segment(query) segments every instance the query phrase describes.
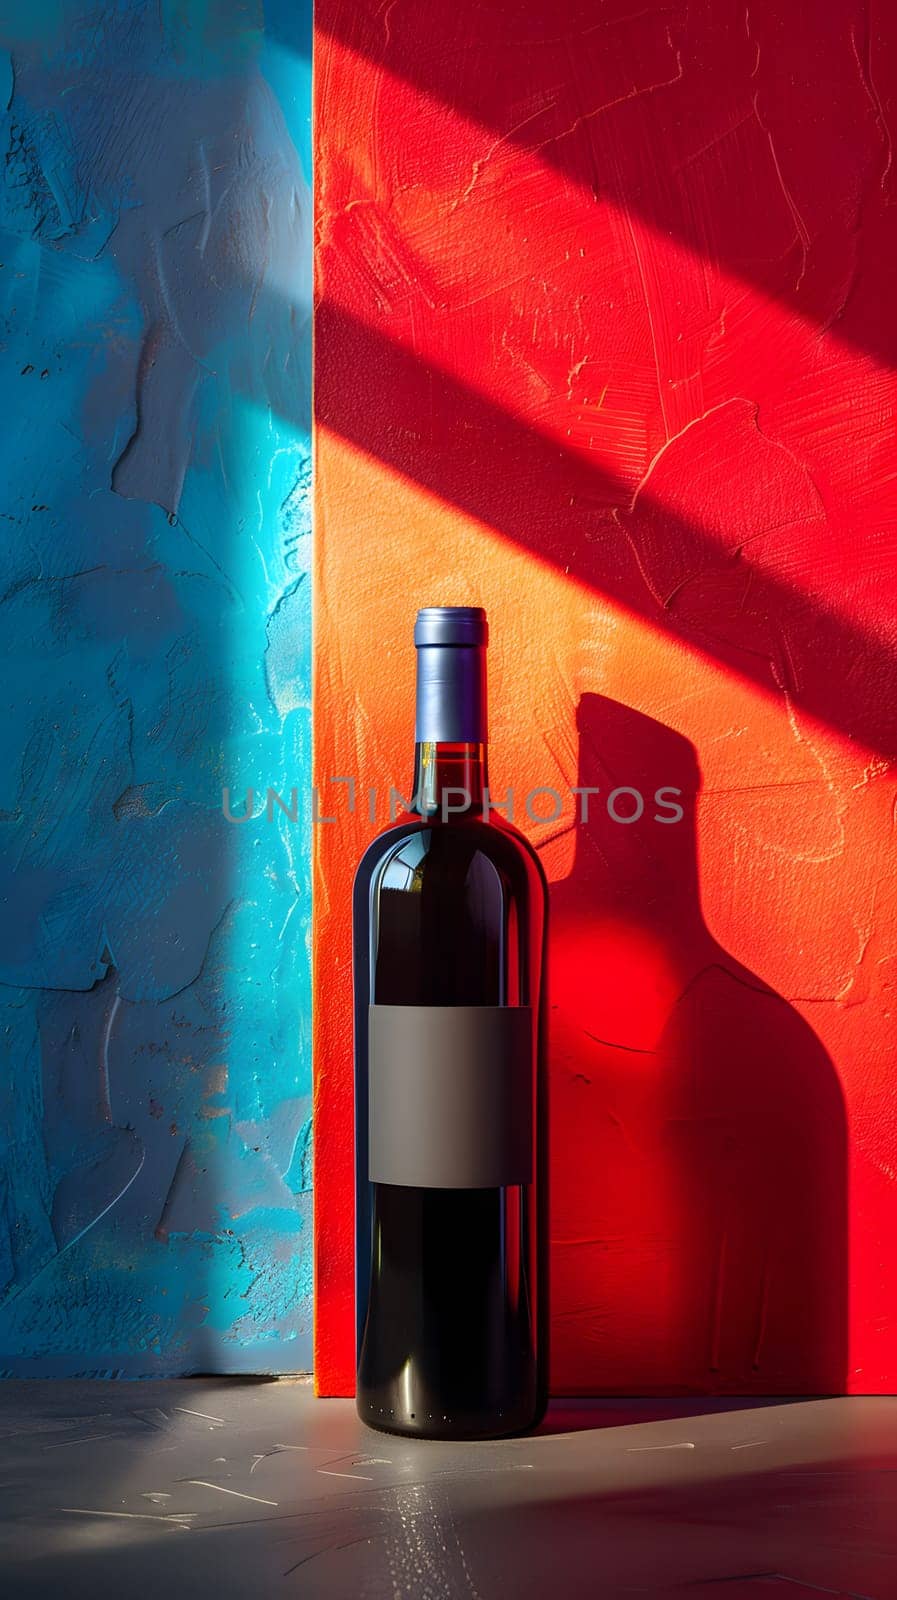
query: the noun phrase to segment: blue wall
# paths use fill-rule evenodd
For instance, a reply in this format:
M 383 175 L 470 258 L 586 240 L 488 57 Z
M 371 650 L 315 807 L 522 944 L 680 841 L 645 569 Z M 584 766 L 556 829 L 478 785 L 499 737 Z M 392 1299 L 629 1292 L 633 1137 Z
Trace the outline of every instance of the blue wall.
M 1 6 L 0 141 L 3 157 L 0 193 L 0 708 L 0 1140 L 0 1371 L 37 1374 L 300 1370 L 310 1365 L 311 1238 L 309 887 L 307 820 L 233 825 L 222 816 L 222 787 L 287 790 L 309 785 L 310 0 L 276 0 L 262 9 L 228 0 L 69 6 L 57 3 Z

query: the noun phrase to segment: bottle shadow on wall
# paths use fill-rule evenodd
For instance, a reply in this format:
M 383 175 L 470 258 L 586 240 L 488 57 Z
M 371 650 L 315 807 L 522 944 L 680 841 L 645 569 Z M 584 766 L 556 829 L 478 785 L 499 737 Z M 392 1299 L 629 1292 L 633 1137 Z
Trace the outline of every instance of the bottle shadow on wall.
M 718 943 L 702 914 L 695 822 L 701 772 L 690 741 L 658 721 L 597 694 L 586 694 L 578 705 L 579 787 L 591 789 L 588 820 L 577 822 L 574 864 L 568 878 L 552 886 L 551 976 L 552 1328 L 553 1391 L 562 1394 L 816 1395 L 843 1392 L 846 1379 L 846 1123 L 843 1097 L 834 1065 L 811 1027 L 787 1000 Z M 606 797 L 618 787 L 613 809 L 621 817 L 635 814 L 641 794 L 645 811 L 635 821 L 614 821 Z

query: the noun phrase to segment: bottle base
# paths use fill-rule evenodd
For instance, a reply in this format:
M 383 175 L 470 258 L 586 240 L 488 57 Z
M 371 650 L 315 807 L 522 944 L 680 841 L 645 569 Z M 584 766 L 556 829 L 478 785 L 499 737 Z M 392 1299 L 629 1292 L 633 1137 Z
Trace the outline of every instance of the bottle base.
M 522 1418 L 520 1414 L 502 1413 L 489 1417 L 453 1416 L 434 1413 L 414 1413 L 403 1415 L 356 1399 L 356 1410 L 360 1420 L 368 1427 L 377 1431 L 405 1437 L 440 1441 L 473 1442 L 515 1437 L 530 1433 L 536 1429 L 544 1418 L 546 1405 L 542 1404 L 537 1410 Z

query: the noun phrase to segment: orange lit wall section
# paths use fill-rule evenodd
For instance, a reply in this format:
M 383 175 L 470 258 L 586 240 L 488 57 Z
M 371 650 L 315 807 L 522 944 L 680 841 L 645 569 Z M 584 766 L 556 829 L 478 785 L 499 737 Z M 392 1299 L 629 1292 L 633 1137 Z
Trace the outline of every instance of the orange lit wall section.
M 897 615 L 896 311 L 887 280 L 897 247 L 891 151 L 897 24 L 853 4 L 782 8 L 763 0 L 744 15 L 713 6 L 518 5 L 386 6 L 363 0 L 321 0 L 317 9 L 316 614 L 316 770 L 387 790 L 411 779 L 415 609 L 426 603 L 477 603 L 489 608 L 493 788 L 598 788 L 586 822 L 571 801 L 545 825 L 517 815 L 540 849 L 551 884 L 552 1367 L 556 1392 L 764 1393 L 891 1390 L 897 1380 L 894 787 Z M 316 831 L 316 1056 L 317 1380 L 321 1393 L 349 1393 L 353 1381 L 350 887 L 355 860 L 376 826 L 333 789 L 335 822 Z M 630 825 L 608 818 L 606 794 L 620 785 L 645 794 L 645 814 Z M 681 789 L 683 817 L 671 826 L 653 820 L 659 787 Z

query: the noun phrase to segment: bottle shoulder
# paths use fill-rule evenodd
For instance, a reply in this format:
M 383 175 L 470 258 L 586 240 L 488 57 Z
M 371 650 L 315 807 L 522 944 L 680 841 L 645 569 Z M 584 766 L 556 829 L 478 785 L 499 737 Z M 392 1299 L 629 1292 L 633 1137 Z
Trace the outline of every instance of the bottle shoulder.
M 498 816 L 495 823 L 490 824 L 508 837 L 527 860 L 535 871 L 547 896 L 548 890 L 548 883 L 542 861 L 537 850 L 525 833 L 507 819 Z
M 423 819 L 409 814 L 376 835 L 365 848 L 357 863 L 354 876 L 354 881 L 356 889 L 370 877 L 379 864 L 388 861 L 407 839 L 423 830 L 424 824 Z
M 447 823 L 410 813 L 376 836 L 365 849 L 356 867 L 355 882 L 356 891 L 370 884 L 373 877 L 390 865 L 413 837 L 418 837 L 421 857 L 431 852 L 445 863 L 456 857 L 459 863 L 468 862 L 474 853 L 484 857 L 513 876 L 522 873 L 547 896 L 547 881 L 538 853 L 524 834 L 506 819 L 499 816 L 486 820 L 480 815 L 461 817 Z

